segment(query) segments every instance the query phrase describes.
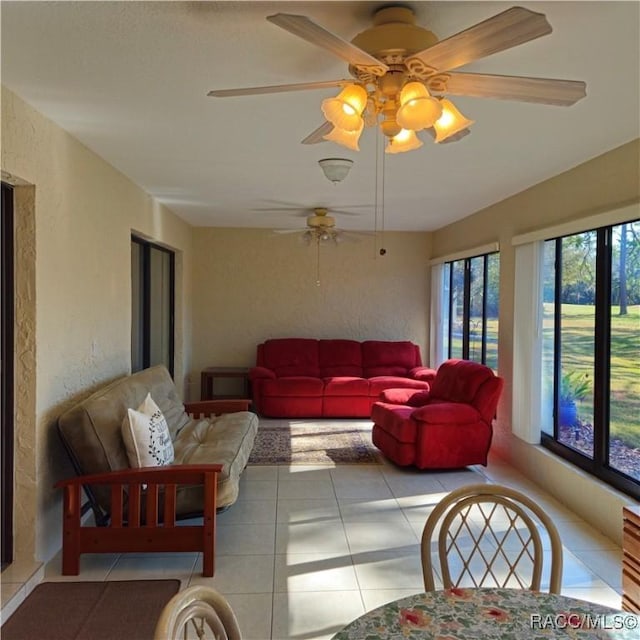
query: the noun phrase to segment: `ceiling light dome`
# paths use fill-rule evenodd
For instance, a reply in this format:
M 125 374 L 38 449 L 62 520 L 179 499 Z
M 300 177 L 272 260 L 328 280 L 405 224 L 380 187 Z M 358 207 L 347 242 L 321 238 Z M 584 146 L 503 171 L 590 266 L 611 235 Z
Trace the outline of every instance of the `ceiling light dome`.
M 345 87 L 336 97 L 324 99 L 321 105 L 322 111 L 326 119 L 336 127 L 348 131 L 355 131 L 360 128 L 362 121 L 361 115 L 366 105 L 367 99 L 367 92 L 361 85 L 351 84 Z
M 431 97 L 426 87 L 420 82 L 409 82 L 403 88 L 400 94 L 400 107 L 397 112 L 396 121 L 405 129 L 410 129 L 416 131 L 433 126 L 434 124 L 442 114 L 442 106 L 436 98 Z
M 340 182 L 347 176 L 353 164 L 353 160 L 342 158 L 326 158 L 318 161 L 319 164 L 325 176 L 331 181 L 335 183 Z

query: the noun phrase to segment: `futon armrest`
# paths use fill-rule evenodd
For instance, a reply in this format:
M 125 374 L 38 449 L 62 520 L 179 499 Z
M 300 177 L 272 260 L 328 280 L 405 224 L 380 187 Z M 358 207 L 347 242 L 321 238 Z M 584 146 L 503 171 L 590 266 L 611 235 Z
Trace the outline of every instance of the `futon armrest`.
M 232 413 L 249 410 L 250 399 L 245 399 L 208 400 L 185 403 L 185 409 L 188 414 L 194 417 L 198 417 L 202 416 L 206 417 L 228 413 Z
M 180 465 L 117 470 L 110 472 L 73 477 L 56 483 L 55 488 L 63 488 L 63 546 L 62 575 L 78 575 L 80 568 L 80 556 L 84 553 L 98 553 L 196 551 L 203 553 L 203 576 L 212 577 L 214 573 L 217 474 L 223 469 L 221 464 Z M 110 495 L 108 517 L 96 527 L 82 522 L 81 493 L 83 485 L 106 485 Z M 202 524 L 179 526 L 177 522 L 178 488 L 182 485 L 203 486 Z
M 202 484 L 204 479 L 207 475 L 216 474 L 222 471 L 223 466 L 218 464 L 197 465 L 170 465 L 154 467 L 129 468 L 102 473 L 77 476 L 62 480 L 54 484 L 55 488 L 64 488 L 68 486 L 91 484 L 97 485 L 101 484 L 109 485 L 144 484 L 174 484 L 197 485 Z

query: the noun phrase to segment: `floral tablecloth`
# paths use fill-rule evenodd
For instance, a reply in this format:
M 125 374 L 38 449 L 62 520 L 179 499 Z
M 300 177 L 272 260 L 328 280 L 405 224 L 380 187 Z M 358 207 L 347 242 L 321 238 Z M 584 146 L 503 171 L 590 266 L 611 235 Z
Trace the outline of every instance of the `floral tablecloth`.
M 545 640 L 552 638 L 615 640 L 640 640 L 640 617 L 596 604 L 553 594 L 511 589 L 472 589 L 454 588 L 446 590 L 413 595 L 384 605 L 361 616 L 335 635 L 333 640 Z

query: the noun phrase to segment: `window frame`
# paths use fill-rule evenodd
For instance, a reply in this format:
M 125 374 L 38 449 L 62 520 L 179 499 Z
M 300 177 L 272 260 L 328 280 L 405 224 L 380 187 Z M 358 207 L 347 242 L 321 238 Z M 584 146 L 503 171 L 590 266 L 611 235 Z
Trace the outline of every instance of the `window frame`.
M 443 328 L 447 335 L 444 357 L 448 359 L 452 358 L 453 319 L 454 287 L 454 272 L 453 263 L 463 262 L 463 277 L 462 348 L 461 359 L 470 360 L 471 307 L 472 261 L 482 258 L 482 319 L 481 342 L 481 363 L 486 365 L 487 355 L 487 294 L 489 258 L 494 255 L 499 256 L 499 249 L 493 249 L 482 253 L 458 257 L 441 262 L 443 268 L 440 295 L 444 297 L 444 291 L 448 291 L 448 298 L 443 301 L 448 310 L 446 318 L 447 326 Z M 442 343 L 442 333 L 437 337 Z M 448 276 L 448 282 L 444 281 Z
M 613 228 L 622 224 L 639 222 L 640 218 L 632 219 L 549 238 L 545 242 L 555 241 L 554 334 L 553 435 L 540 429 L 540 442 L 543 447 L 613 487 L 640 500 L 640 482 L 609 465 L 610 417 L 611 297 L 613 239 Z M 595 264 L 596 272 L 594 346 L 593 435 L 593 453 L 592 458 L 559 441 L 559 388 L 561 357 L 561 333 L 562 251 L 562 243 L 565 238 L 594 231 L 597 237 Z M 543 305 L 543 297 L 539 295 L 539 304 Z
M 133 341 L 135 329 L 133 325 L 134 310 L 133 292 L 132 296 L 131 349 L 131 368 L 133 372 L 152 366 L 151 359 L 151 291 L 152 287 L 151 280 L 152 276 L 151 269 L 151 251 L 159 251 L 169 256 L 169 299 L 168 340 L 169 362 L 165 363 L 170 374 L 173 378 L 175 366 L 175 252 L 163 246 L 132 234 L 130 243 L 139 245 L 140 250 L 142 279 L 140 285 L 142 328 L 142 365 L 140 369 L 134 367 Z

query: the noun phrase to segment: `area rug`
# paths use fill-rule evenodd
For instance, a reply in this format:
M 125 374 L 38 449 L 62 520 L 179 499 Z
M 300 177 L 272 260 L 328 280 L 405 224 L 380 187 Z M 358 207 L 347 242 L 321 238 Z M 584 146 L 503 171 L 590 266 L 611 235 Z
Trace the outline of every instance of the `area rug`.
M 356 464 L 361 463 L 380 464 L 382 460 L 380 453 L 371 443 L 371 423 L 366 421 L 298 420 L 269 420 L 261 419 L 255 443 L 248 464 L 254 465 L 301 464 L 315 465 L 320 464 Z
M 4 640 L 152 640 L 155 627 L 164 606 L 180 588 L 180 580 L 137 580 L 133 581 L 94 582 L 48 582 L 39 584 L 1 628 L 0 635 Z

